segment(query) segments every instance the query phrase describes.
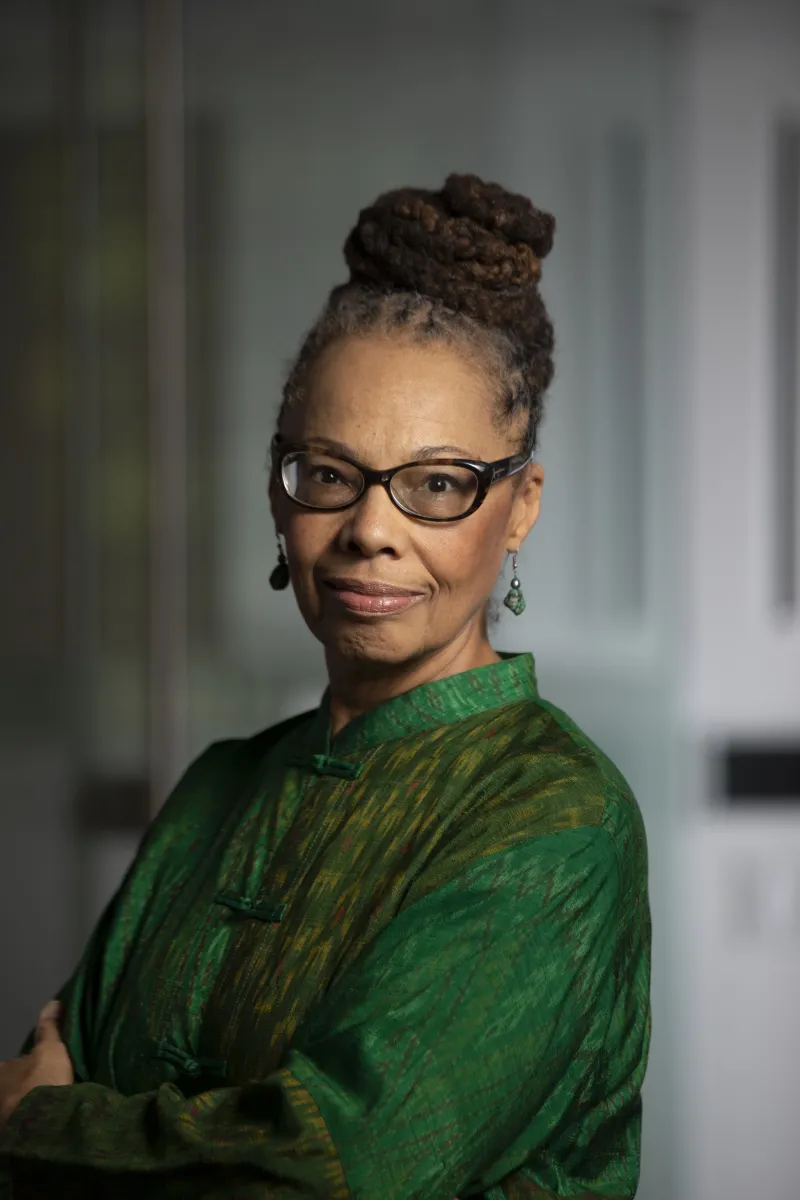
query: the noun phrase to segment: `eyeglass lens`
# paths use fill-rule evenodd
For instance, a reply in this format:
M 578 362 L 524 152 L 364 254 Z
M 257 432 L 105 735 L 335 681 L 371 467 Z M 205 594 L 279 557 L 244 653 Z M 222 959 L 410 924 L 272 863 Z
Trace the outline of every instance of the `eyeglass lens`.
M 478 477 L 469 468 L 431 462 L 412 465 L 394 475 L 390 485 L 394 497 L 405 509 L 421 517 L 439 519 L 453 519 L 470 510 L 478 489 Z M 289 453 L 283 460 L 283 479 L 288 492 L 302 504 L 321 509 L 333 509 L 345 506 L 360 495 L 364 487 L 363 477 L 359 469 L 351 464 L 331 456 L 307 451 Z

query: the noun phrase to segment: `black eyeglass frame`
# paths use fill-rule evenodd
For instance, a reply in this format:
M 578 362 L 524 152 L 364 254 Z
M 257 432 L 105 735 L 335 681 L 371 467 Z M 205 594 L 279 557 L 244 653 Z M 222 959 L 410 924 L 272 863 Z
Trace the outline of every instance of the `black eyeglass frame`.
M 451 457 L 408 462 L 383 471 L 370 468 L 345 455 L 320 449 L 318 452 L 354 467 L 361 475 L 364 485 L 359 493 L 346 503 L 323 507 L 308 504 L 300 500 L 290 492 L 283 474 L 283 461 L 290 453 L 309 453 L 309 446 L 287 442 L 279 435 L 274 435 L 271 445 L 271 455 L 273 468 L 288 499 L 304 509 L 320 512 L 341 511 L 353 506 L 361 499 L 369 486 L 382 485 L 393 504 L 405 515 L 421 521 L 442 523 L 462 520 L 471 515 L 482 505 L 492 485 L 519 472 L 532 461 L 533 449 L 490 462 L 477 461 Z M 422 516 L 404 506 L 393 493 L 390 485 L 394 475 L 408 468 L 418 466 L 457 466 L 469 469 L 477 477 L 478 487 L 472 504 L 465 512 L 455 517 L 430 517 Z

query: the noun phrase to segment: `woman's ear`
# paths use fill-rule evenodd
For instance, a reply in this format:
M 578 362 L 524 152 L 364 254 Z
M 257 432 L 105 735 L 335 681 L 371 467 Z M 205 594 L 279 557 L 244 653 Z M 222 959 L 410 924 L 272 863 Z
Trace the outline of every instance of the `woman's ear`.
M 544 469 L 540 463 L 531 463 L 525 470 L 523 480 L 515 496 L 508 531 L 508 550 L 518 549 L 536 522 L 540 512 L 541 493 L 544 481 Z
M 277 513 L 279 493 L 274 472 L 271 469 L 268 484 L 268 494 L 271 514 L 274 522 L 279 533 L 278 524 L 278 517 Z

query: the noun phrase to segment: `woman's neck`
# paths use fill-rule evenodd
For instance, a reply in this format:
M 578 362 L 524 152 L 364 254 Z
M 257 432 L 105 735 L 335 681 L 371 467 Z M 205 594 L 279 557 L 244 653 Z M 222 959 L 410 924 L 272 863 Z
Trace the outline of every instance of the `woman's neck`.
M 326 654 L 330 685 L 330 702 L 331 736 L 335 737 L 352 720 L 380 704 L 423 684 L 434 682 L 465 671 L 500 661 L 500 657 L 492 648 L 485 634 L 478 637 L 468 635 L 429 655 L 406 664 L 361 664 L 350 659 L 340 659 L 330 653 Z

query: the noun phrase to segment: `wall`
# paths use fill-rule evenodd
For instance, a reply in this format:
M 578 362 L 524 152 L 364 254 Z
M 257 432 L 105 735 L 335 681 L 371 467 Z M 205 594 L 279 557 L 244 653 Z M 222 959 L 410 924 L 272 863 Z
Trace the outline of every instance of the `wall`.
M 796 1015 L 800 973 L 800 824 L 796 799 L 779 806 L 756 794 L 747 807 L 733 809 L 725 802 L 715 756 L 733 741 L 796 744 L 800 706 L 800 627 L 797 604 L 786 601 L 787 528 L 794 545 L 793 582 L 796 589 L 800 505 L 781 477 L 788 469 L 797 487 L 797 372 L 787 390 L 787 363 L 796 363 L 800 338 L 797 303 L 800 163 L 779 174 L 778 130 L 800 128 L 800 13 L 794 5 L 706 4 L 697 12 L 688 79 L 691 120 L 688 159 L 685 442 L 681 476 L 688 494 L 683 528 L 686 626 L 680 675 L 681 783 L 675 794 L 680 816 L 676 1007 L 679 1031 L 682 1194 L 700 1200 L 768 1195 L 786 1200 L 797 1195 L 795 1068 L 800 1052 Z M 794 298 L 781 281 L 794 278 Z

